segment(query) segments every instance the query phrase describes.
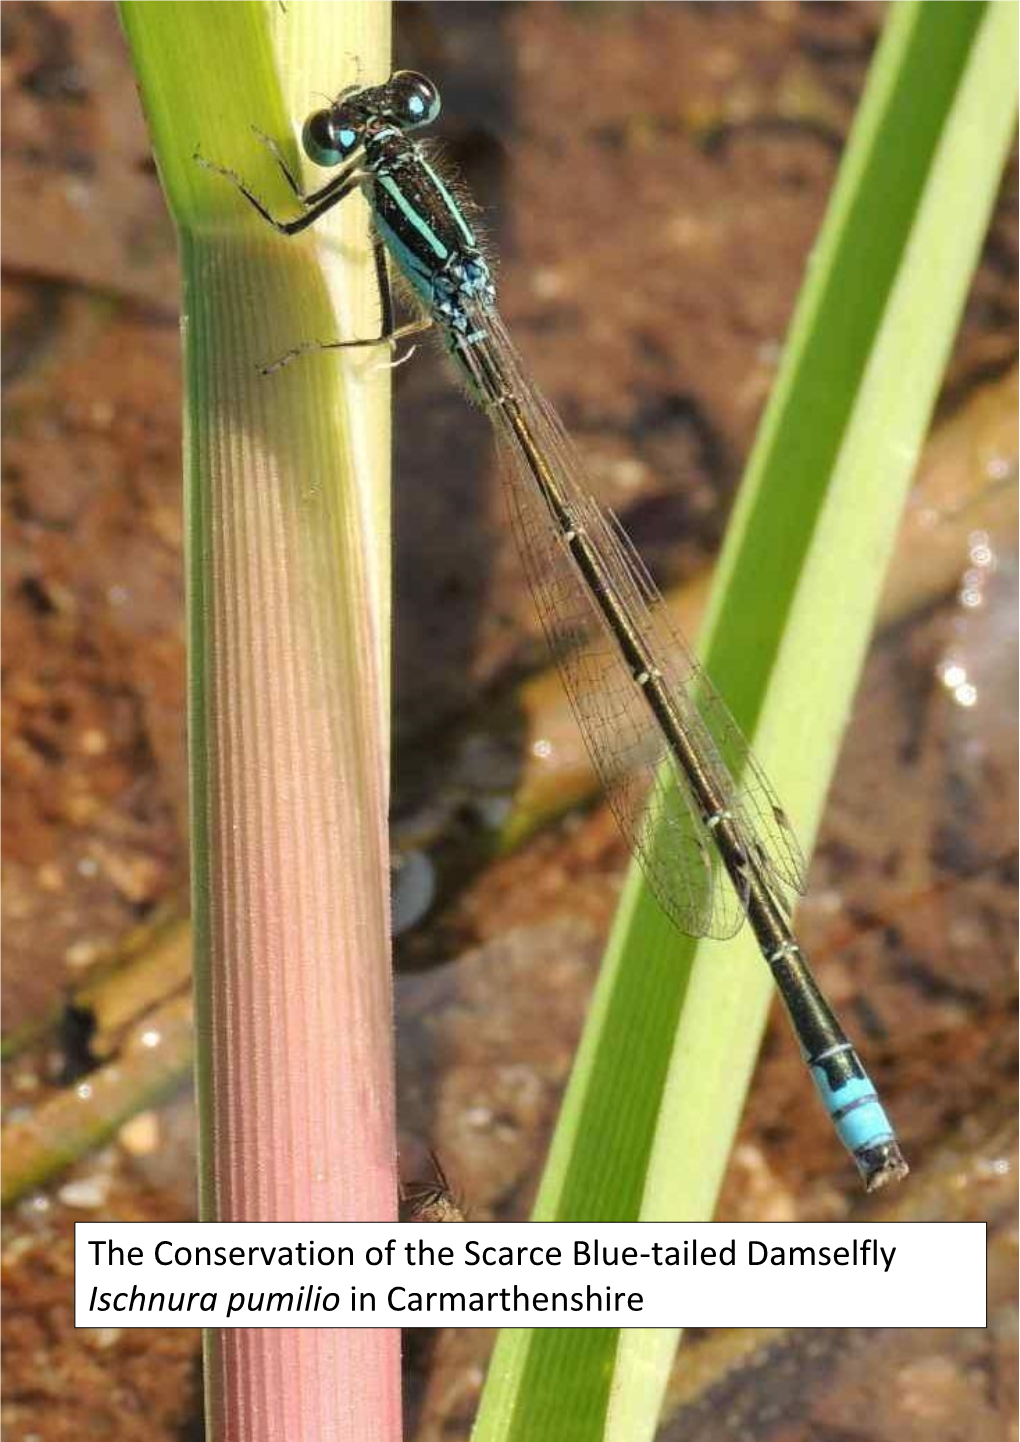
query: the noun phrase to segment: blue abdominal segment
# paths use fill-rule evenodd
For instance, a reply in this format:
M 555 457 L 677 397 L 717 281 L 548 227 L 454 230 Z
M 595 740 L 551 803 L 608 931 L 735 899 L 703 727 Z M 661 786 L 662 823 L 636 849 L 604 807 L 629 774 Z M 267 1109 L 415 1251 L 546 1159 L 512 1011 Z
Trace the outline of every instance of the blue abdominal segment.
M 894 1138 L 894 1131 L 878 1098 L 874 1087 L 853 1051 L 852 1056 L 858 1075 L 851 1075 L 834 1086 L 823 1063 L 813 1064 L 810 1069 L 817 1089 L 843 1143 L 855 1155 L 872 1149 Z

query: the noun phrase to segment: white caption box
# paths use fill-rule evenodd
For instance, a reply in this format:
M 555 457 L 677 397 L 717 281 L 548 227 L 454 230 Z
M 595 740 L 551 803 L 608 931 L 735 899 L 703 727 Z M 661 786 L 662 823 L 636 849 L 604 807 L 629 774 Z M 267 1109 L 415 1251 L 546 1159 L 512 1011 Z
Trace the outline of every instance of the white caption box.
M 75 1225 L 75 1323 L 85 1327 L 202 1326 L 212 1327 L 624 1326 L 984 1327 L 986 1227 L 980 1223 L 800 1224 L 511 1223 L 430 1225 L 257 1223 L 156 1224 L 96 1222 Z

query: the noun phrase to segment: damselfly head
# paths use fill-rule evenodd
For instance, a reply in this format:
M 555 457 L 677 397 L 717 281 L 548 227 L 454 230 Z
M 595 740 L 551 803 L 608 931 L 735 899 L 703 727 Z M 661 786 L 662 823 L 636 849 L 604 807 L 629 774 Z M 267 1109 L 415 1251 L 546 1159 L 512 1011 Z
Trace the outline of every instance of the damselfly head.
M 409 130 L 431 123 L 439 115 L 441 102 L 438 88 L 426 77 L 414 71 L 397 71 L 382 85 L 344 91 L 330 108 L 315 111 L 305 122 L 302 137 L 303 148 L 310 160 L 323 167 L 339 166 L 365 141 L 367 133 L 387 127 Z

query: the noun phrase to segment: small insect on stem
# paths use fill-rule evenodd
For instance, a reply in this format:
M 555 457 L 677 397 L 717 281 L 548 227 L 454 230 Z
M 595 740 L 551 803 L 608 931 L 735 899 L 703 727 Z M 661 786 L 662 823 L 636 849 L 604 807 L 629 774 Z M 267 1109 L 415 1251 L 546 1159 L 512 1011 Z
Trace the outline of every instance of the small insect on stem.
M 466 1217 L 459 1200 L 452 1191 L 435 1151 L 430 1150 L 428 1155 L 433 1174 L 431 1182 L 419 1181 L 401 1185 L 400 1206 L 400 1219 L 405 1222 L 426 1223 L 464 1222 Z
M 665 914 L 687 935 L 727 939 L 747 920 L 783 999 L 814 1086 L 869 1191 L 908 1175 L 895 1132 L 863 1064 L 816 981 L 791 925 L 792 895 L 806 887 L 806 865 L 785 813 L 729 710 L 667 614 L 660 594 L 625 532 L 596 499 L 579 456 L 550 404 L 534 386 L 499 314 L 494 273 L 460 203 L 414 136 L 440 116 L 440 90 L 423 74 L 398 70 L 380 85 L 349 87 L 306 119 L 301 133 L 305 157 L 332 177 L 310 193 L 301 191 L 286 164 L 282 168 L 299 213 L 279 218 L 229 168 L 200 162 L 229 182 L 279 235 L 296 236 L 358 190 L 372 211 L 381 329 L 373 336 L 293 346 L 268 372 L 312 350 L 384 345 L 432 326 L 441 337 L 469 395 L 489 414 L 504 462 L 507 505 L 538 611 L 557 658 L 568 694 L 617 820 Z M 459 1220 L 460 1213 L 433 1158 L 436 1180 L 405 1197 L 415 1220 Z M 395 325 L 389 265 L 395 266 L 415 304 L 415 319 Z

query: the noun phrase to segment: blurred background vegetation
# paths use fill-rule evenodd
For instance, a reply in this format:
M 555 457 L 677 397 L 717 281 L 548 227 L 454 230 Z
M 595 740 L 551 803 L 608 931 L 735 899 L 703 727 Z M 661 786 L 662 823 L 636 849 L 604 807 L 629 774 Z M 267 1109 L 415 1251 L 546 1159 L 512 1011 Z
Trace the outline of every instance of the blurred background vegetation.
M 4 4 L 4 905 L 6 1420 L 12 1437 L 163 1440 L 199 1435 L 198 1334 L 173 1331 L 74 1333 L 69 1300 L 73 1220 L 190 1217 L 194 1204 L 194 1129 L 190 1095 L 176 254 L 112 5 Z M 1012 1408 L 1014 1279 L 1005 1232 L 1014 1196 L 1016 183 L 1011 165 L 960 333 L 818 847 L 801 926 L 824 983 L 863 1042 L 919 1169 L 884 1215 L 990 1220 L 990 1330 L 839 1335 L 720 1333 L 691 1338 L 670 1399 L 663 1437 L 999 1437 Z M 691 630 L 883 16 L 880 5 L 776 4 L 398 4 L 396 61 L 434 75 L 444 92 L 443 151 L 485 207 L 506 312 L 518 342 L 582 448 L 602 500 L 618 512 Z M 475 1218 L 523 1218 L 531 1202 L 626 860 L 572 735 L 503 519 L 488 429 L 429 357 L 396 372 L 394 820 L 397 878 L 400 1124 L 411 1172 L 431 1144 Z M 851 1218 L 861 1203 L 777 1015 L 723 1192 L 722 1218 Z M 491 1338 L 455 1330 L 407 1335 L 409 1435 L 431 1442 L 467 1434 Z

